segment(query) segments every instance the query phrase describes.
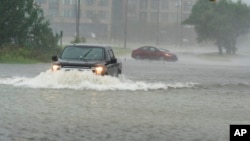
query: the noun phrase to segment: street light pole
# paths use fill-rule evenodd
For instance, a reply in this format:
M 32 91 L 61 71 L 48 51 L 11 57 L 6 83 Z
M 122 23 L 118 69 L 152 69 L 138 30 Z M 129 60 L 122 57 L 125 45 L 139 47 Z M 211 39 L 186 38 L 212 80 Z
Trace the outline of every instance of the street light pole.
M 157 14 L 157 29 L 156 42 L 156 46 L 160 45 L 159 44 L 159 40 L 160 28 L 160 0 L 158 0 Z
M 182 26 L 183 12 L 183 0 L 180 0 L 180 47 L 182 47 L 183 41 L 182 37 L 183 39 L 183 30 Z
M 126 48 L 127 44 L 127 19 L 128 5 L 128 0 L 125 0 L 124 14 L 124 48 Z
M 79 39 L 80 35 L 80 0 L 76 0 L 76 38 Z
M 179 3 L 181 2 L 177 1 L 175 4 L 176 8 L 176 23 L 175 30 L 176 28 L 175 41 L 175 45 L 177 48 L 179 41 L 179 8 L 180 4 Z

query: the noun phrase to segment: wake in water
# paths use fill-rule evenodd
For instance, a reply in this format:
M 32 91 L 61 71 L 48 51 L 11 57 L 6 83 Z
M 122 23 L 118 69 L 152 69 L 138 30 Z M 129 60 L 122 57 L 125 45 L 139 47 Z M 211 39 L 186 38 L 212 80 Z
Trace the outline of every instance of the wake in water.
M 63 71 L 53 72 L 49 70 L 48 71 L 40 73 L 39 75 L 33 78 L 21 77 L 4 78 L 0 78 L 0 84 L 19 86 L 34 88 L 45 88 L 62 89 L 64 88 L 82 90 L 100 90 L 98 91 L 105 90 L 129 90 L 133 91 L 140 90 L 154 90 L 161 89 L 165 90 L 169 88 L 187 88 L 192 87 L 196 84 L 191 82 L 189 83 L 177 83 L 173 84 L 155 83 L 149 83 L 141 81 L 133 81 L 126 78 L 122 74 L 119 78 L 108 76 L 98 76 L 90 72 L 68 71 L 67 72 Z

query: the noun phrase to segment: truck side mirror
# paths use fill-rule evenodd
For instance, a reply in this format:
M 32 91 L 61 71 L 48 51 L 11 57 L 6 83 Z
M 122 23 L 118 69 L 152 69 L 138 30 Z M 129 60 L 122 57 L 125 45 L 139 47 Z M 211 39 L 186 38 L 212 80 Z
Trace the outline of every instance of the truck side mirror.
M 53 56 L 52 57 L 52 61 L 58 61 L 58 57 L 55 55 Z
M 116 58 L 112 58 L 110 62 L 113 63 L 117 63 L 117 59 Z

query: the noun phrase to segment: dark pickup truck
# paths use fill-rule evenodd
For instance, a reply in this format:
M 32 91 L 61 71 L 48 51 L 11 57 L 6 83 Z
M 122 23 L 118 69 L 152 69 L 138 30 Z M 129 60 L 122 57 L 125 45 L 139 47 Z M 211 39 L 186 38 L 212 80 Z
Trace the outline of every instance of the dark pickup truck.
M 102 45 L 80 44 L 74 44 L 72 45 L 67 45 L 59 56 L 52 56 L 52 61 L 54 61 L 52 69 L 52 71 L 56 71 L 60 70 L 67 71 L 73 70 L 86 71 L 91 71 L 96 74 L 99 75 L 106 75 L 117 76 L 122 73 L 122 63 L 117 60 L 111 47 L 109 46 Z

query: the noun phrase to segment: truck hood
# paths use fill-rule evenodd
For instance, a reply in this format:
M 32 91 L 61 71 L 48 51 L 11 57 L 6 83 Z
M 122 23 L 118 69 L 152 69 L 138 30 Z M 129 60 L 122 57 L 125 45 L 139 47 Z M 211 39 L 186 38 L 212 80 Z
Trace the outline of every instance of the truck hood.
M 98 65 L 105 65 L 105 62 L 103 61 L 91 60 L 87 61 L 79 60 L 80 61 L 76 60 L 63 60 L 59 59 L 58 61 L 53 64 L 61 65 L 63 67 L 70 66 L 74 67 L 72 66 L 79 67 L 94 67 Z

